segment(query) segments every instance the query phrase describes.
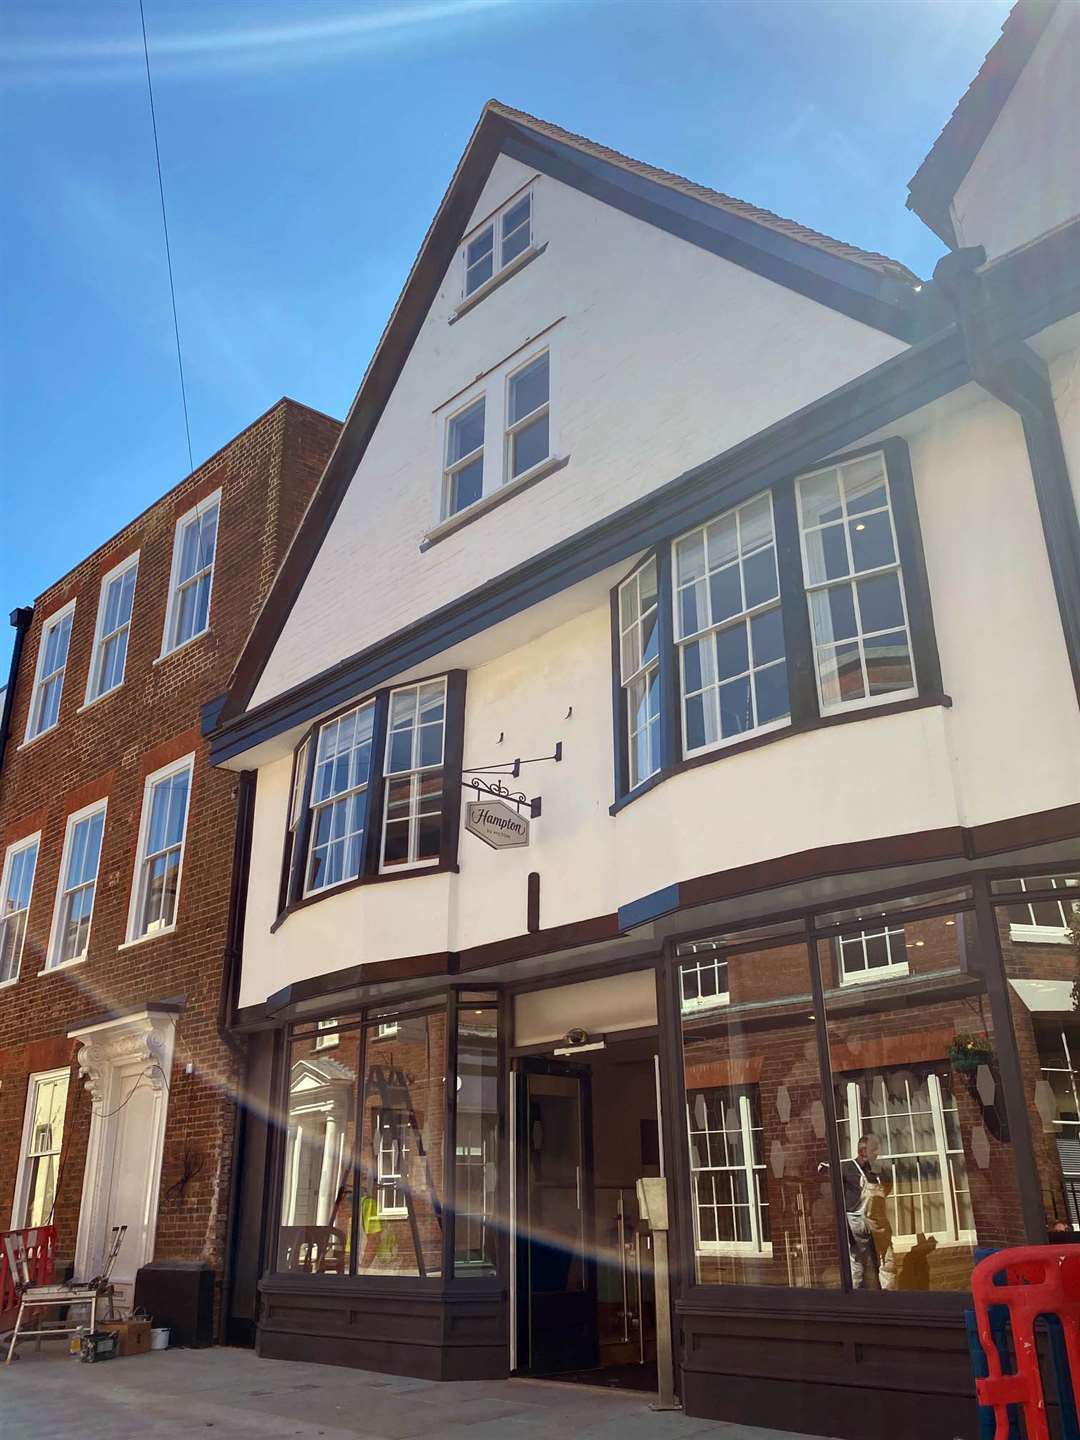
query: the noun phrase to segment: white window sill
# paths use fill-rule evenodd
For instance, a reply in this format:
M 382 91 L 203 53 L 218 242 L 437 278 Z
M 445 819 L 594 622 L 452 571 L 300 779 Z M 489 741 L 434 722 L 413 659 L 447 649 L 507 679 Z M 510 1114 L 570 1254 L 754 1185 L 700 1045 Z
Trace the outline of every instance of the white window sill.
M 37 742 L 39 740 L 52 733 L 59 728 L 60 723 L 59 718 L 54 724 L 26 738 L 17 748 L 17 753 L 21 752 Z
M 46 976 L 55 973 L 70 969 L 86 963 L 88 956 L 84 955 L 66 961 L 47 966 L 37 972 L 38 977 Z
M 452 325 L 513 276 L 544 252 L 548 246 L 547 242 L 539 246 L 531 244 L 498 272 L 463 299 L 450 315 L 447 323 Z
M 730 1004 L 730 994 L 721 996 L 683 1000 L 681 1008 L 683 1014 L 694 1014 L 717 1009 L 722 1009 Z
M 766 724 L 725 737 L 721 740 L 692 749 L 684 749 L 683 758 L 689 760 L 720 751 L 750 739 L 765 735 L 781 729 L 790 728 L 792 724 L 791 717 L 787 715 Z
M 405 1219 L 409 1216 L 407 1208 L 392 1210 L 383 1210 L 377 1212 L 377 1218 L 381 1220 L 390 1220 Z
M 767 1260 L 772 1258 L 773 1250 L 771 1242 L 756 1247 L 749 1243 L 699 1242 L 696 1253 L 703 1257 L 725 1257 L 743 1259 L 756 1259 Z
M 170 649 L 161 653 L 152 663 L 156 667 L 172 657 L 180 653 L 206 636 L 210 634 L 210 627 L 208 626 L 199 632 L 191 636 L 186 640 Z
M 175 923 L 172 925 L 123 942 L 117 948 L 118 952 L 125 951 L 174 933 L 177 927 Z
M 1067 930 L 1057 927 L 1034 925 L 1011 924 L 1009 934 L 1012 941 L 1020 943 L 1030 943 L 1071 945 L 1071 937 Z
M 903 963 L 846 974 L 841 974 L 840 985 L 846 987 L 905 977 L 910 974 L 909 964 Z
M 535 483 L 563 468 L 569 463 L 570 455 L 549 457 L 534 467 L 504 484 L 494 491 L 437 524 L 424 535 L 419 547 L 422 553 L 446 537 L 474 521 Z
M 92 698 L 87 698 L 82 705 L 78 707 L 76 713 L 81 714 L 97 705 L 116 693 L 123 688 L 123 680 L 121 682 L 98 695 Z
M 440 857 L 434 857 L 426 860 L 387 866 L 380 866 L 379 875 L 394 875 L 402 873 L 421 873 L 440 865 Z
M 18 973 L 8 979 L 0 982 L 0 990 L 12 987 L 18 982 L 19 977 Z
M 918 697 L 918 688 L 912 687 L 904 690 L 892 691 L 875 696 L 852 700 L 827 706 L 822 700 L 820 711 L 822 718 L 835 716 L 861 710 L 866 710 Z

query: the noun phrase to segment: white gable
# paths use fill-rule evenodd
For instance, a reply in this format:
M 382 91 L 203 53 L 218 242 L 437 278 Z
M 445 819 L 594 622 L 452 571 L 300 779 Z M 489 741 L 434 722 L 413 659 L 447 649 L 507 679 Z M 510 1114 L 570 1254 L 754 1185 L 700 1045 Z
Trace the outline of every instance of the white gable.
M 454 257 L 365 455 L 252 696 L 253 707 L 366 647 L 647 493 L 899 352 L 903 343 L 602 203 L 544 174 L 535 178 L 535 241 L 545 251 L 451 324 L 462 295 L 461 254 Z M 457 395 L 544 331 L 552 350 L 552 419 L 566 466 L 422 552 L 421 543 L 438 520 L 446 409 Z M 527 166 L 500 155 L 474 210 L 470 230 L 535 175 Z M 487 435 L 487 444 L 502 445 L 502 435 Z
M 1030 241 L 1080 214 L 1080 79 L 1080 6 L 1073 0 L 1062 0 L 958 190 L 952 204 L 952 219 L 960 246 L 984 245 L 991 259 Z

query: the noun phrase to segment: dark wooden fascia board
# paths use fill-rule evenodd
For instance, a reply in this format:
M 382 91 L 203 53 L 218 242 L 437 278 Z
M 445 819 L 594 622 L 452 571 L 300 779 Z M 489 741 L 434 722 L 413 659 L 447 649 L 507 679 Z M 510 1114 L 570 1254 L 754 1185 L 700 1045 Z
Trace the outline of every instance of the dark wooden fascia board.
M 880 428 L 963 385 L 971 376 L 962 339 L 956 326 L 908 350 L 614 513 L 372 646 L 220 726 L 211 739 L 211 761 L 220 764 L 359 695 L 578 582 L 711 518 L 718 508 L 814 464 Z
M 915 288 L 856 261 L 832 253 L 635 172 L 512 122 L 502 147 L 505 154 L 608 205 L 872 327 L 909 342 L 917 337 L 924 300 Z

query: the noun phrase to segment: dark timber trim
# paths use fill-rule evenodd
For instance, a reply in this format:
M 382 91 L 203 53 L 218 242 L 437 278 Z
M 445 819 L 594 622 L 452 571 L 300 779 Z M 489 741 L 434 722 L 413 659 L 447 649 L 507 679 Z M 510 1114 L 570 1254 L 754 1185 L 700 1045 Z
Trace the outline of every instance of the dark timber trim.
M 10 623 L 16 632 L 14 638 L 2 712 L 0 716 L 0 769 L 1 771 L 9 737 L 21 655 L 34 613 L 33 607 L 18 607 L 10 613 Z

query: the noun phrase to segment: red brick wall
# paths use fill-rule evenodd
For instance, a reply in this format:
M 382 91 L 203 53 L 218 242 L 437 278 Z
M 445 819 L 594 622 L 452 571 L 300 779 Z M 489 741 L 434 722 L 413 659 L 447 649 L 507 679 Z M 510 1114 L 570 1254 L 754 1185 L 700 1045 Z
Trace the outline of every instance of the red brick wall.
M 210 1261 L 220 1272 L 227 1215 L 237 1067 L 217 1028 L 230 892 L 238 776 L 210 768 L 199 732 L 200 706 L 223 688 L 340 428 L 332 419 L 284 399 L 44 594 L 36 604 L 15 686 L 11 736 L 0 781 L 0 839 L 5 845 L 40 828 L 41 843 L 19 980 L 0 994 L 0 1225 L 6 1225 L 12 1204 L 29 1074 L 76 1059 L 66 1030 L 103 1011 L 129 1009 L 154 1000 L 181 999 L 169 1097 L 155 1258 Z M 176 931 L 124 949 L 145 775 L 192 750 L 196 755 Z M 87 960 L 70 969 L 42 976 L 68 814 L 104 795 L 108 806 Z M 176 518 L 220 486 L 222 494 L 208 633 L 156 664 L 161 649 Z M 138 548 L 140 556 L 123 687 L 80 714 L 85 694 L 102 574 Z M 43 622 L 73 597 L 77 600 L 58 727 L 22 748 Z M 73 1068 L 56 1213 L 61 1263 L 73 1259 L 91 1102 Z

